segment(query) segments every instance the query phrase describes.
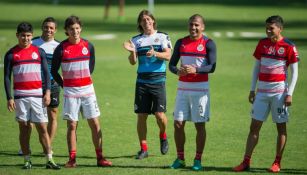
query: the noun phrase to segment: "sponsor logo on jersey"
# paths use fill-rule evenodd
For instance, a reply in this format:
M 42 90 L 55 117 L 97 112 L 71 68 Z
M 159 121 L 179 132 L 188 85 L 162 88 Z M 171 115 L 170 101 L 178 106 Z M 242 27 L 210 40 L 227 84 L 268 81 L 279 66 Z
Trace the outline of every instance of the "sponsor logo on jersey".
M 198 52 L 199 51 L 203 51 L 204 50 L 204 46 L 201 44 L 200 43 L 197 47 Z
M 268 53 L 269 54 L 275 55 L 276 51 L 275 52 L 275 47 L 274 46 L 270 46 Z
M 32 59 L 37 59 L 38 57 L 37 53 L 35 52 L 33 52 L 32 55 Z
M 83 47 L 82 52 L 83 55 L 87 55 L 88 53 L 88 49 L 85 47 Z
M 153 41 L 155 42 L 159 42 L 159 38 L 157 38 Z
M 20 58 L 20 55 L 19 54 L 15 54 L 16 59 L 17 58 Z
M 64 53 L 69 54 L 70 54 L 70 51 L 65 49 L 64 52 Z
M 282 47 L 280 47 L 278 50 L 278 54 L 282 55 L 283 53 L 284 55 L 285 49 Z

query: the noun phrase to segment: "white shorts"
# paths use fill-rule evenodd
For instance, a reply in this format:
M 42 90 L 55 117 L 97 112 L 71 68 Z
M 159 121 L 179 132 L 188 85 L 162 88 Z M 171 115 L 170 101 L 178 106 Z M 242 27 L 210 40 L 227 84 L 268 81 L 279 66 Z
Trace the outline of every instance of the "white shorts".
M 30 121 L 36 123 L 41 123 L 48 122 L 48 119 L 46 107 L 44 107 L 42 98 L 32 97 L 25 97 L 27 98 L 14 99 L 16 107 L 16 120 L 19 121 Z
M 81 111 L 83 118 L 88 119 L 95 118 L 100 116 L 100 111 L 97 102 L 95 94 L 94 94 L 90 96 L 80 97 L 64 97 L 64 104 L 63 115 L 63 119 L 68 120 L 74 121 L 78 121 L 79 119 L 79 114 Z
M 209 112 L 210 106 L 210 98 L 209 91 L 194 91 L 178 90 L 177 92 L 175 108 L 174 113 L 174 120 L 177 121 L 191 121 L 195 123 L 197 123 L 208 122 L 210 118 Z
M 271 111 L 272 117 L 272 119 L 274 123 L 281 123 L 288 122 L 288 118 L 289 114 L 288 108 L 284 105 L 284 101 L 286 94 L 287 93 L 262 93 L 258 92 L 256 95 L 255 100 L 253 104 L 251 114 L 252 118 L 253 118 L 260 121 L 266 121 L 267 117 Z

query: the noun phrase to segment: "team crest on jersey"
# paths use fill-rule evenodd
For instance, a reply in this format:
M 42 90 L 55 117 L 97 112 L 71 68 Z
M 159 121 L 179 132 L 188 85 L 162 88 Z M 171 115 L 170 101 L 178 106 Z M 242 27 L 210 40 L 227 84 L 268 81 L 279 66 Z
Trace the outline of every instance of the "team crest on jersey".
M 159 42 L 159 38 L 157 38 L 153 41 L 155 42 Z
M 285 49 L 282 47 L 280 47 L 278 50 L 278 54 L 282 55 L 283 53 L 284 55 Z
M 88 49 L 85 47 L 83 47 L 82 52 L 83 55 L 87 55 L 88 53 Z
M 37 53 L 35 52 L 33 52 L 32 55 L 32 59 L 37 59 L 38 57 Z
M 200 43 L 197 47 L 198 52 L 199 51 L 203 51 L 204 50 L 204 46 L 201 44 Z

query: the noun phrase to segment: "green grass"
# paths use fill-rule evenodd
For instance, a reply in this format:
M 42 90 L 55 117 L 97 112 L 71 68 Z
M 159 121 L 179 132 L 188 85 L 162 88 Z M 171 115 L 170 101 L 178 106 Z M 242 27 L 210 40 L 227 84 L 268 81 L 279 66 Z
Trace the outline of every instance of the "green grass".
M 148 137 L 150 158 L 140 161 L 133 158 L 139 148 L 136 130 L 136 119 L 133 109 L 134 90 L 136 74 L 136 66 L 130 66 L 127 59 L 128 54 L 122 47 L 122 42 L 137 34 L 136 27 L 136 18 L 139 11 L 146 8 L 147 4 L 128 3 L 125 9 L 126 19 L 124 23 L 117 23 L 117 7 L 111 7 L 110 21 L 102 21 L 103 7 L 97 4 L 84 6 L 78 5 L 61 4 L 57 6 L 37 2 L 31 3 L 23 3 L 17 0 L 0 2 L 0 55 L 2 64 L 5 52 L 17 42 L 15 35 L 17 24 L 21 21 L 30 21 L 35 27 L 34 35 L 40 35 L 40 22 L 47 16 L 54 16 L 59 22 L 57 37 L 58 41 L 64 39 L 63 22 L 67 16 L 74 14 L 80 16 L 84 23 L 83 34 L 85 38 L 99 34 L 115 34 L 116 38 L 112 40 L 91 40 L 96 50 L 96 65 L 93 77 L 99 105 L 102 111 L 101 124 L 103 129 L 104 153 L 115 165 L 111 168 L 97 168 L 94 149 L 91 142 L 90 131 L 86 121 L 81 120 L 78 129 L 78 169 L 63 169 L 57 172 L 44 169 L 45 158 L 41 155 L 42 150 L 34 129 L 31 139 L 31 147 L 33 154 L 34 169 L 26 171 L 20 169 L 24 159 L 16 155 L 19 148 L 18 135 L 18 126 L 14 118 L 14 114 L 7 111 L 3 85 L 1 86 L 0 103 L 0 175 L 23 174 L 157 174 L 196 174 L 189 169 L 177 170 L 171 170 L 167 168 L 176 157 L 176 153 L 173 135 L 173 124 L 172 114 L 176 93 L 177 78 L 167 71 L 168 133 L 170 141 L 170 149 L 169 154 L 162 156 L 159 151 L 158 129 L 153 117 L 148 118 Z M 187 35 L 187 18 L 196 12 L 202 14 L 206 20 L 206 34 L 216 42 L 218 50 L 218 59 L 216 72 L 210 76 L 211 96 L 211 121 L 206 125 L 207 131 L 207 141 L 203 158 L 205 169 L 205 174 L 233 174 L 230 169 L 241 161 L 243 154 L 250 121 L 249 112 L 251 106 L 247 101 L 253 64 L 252 54 L 259 38 L 240 38 L 240 32 L 264 32 L 264 21 L 269 15 L 279 14 L 284 17 L 286 24 L 284 34 L 296 43 L 302 60 L 299 64 L 299 78 L 294 95 L 290 119 L 288 126 L 288 140 L 282 163 L 283 169 L 281 174 L 307 174 L 306 164 L 307 160 L 306 100 L 307 70 L 305 59 L 307 55 L 307 15 L 306 4 L 302 1 L 297 1 L 293 4 L 287 1 L 282 1 L 285 5 L 257 5 L 245 3 L 240 4 L 238 0 L 232 4 L 228 1 L 215 3 L 208 1 L 210 3 L 187 3 L 171 4 L 163 3 L 155 5 L 155 16 L 157 20 L 159 30 L 169 33 L 173 44 L 181 37 Z M 259 143 L 253 155 L 252 172 L 243 174 L 266 174 L 266 170 L 273 161 L 275 154 L 276 127 L 269 118 L 262 128 Z M 62 165 L 67 161 L 66 130 L 66 122 L 59 117 L 59 123 L 57 135 L 53 145 L 55 160 Z M 189 122 L 186 126 L 186 158 L 188 168 L 192 165 L 195 149 L 195 128 Z M 231 38 L 225 37 L 228 31 L 234 32 L 235 36 Z M 0 79 L 3 83 L 3 67 L 0 67 Z M 216 38 L 213 32 L 220 32 L 222 36 Z

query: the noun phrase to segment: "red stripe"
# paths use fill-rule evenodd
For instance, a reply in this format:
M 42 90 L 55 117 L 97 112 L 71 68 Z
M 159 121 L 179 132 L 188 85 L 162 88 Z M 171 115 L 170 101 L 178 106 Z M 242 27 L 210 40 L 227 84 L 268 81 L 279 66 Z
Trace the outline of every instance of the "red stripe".
M 74 62 L 78 62 L 90 60 L 90 58 L 88 57 L 84 58 L 63 58 L 62 62 L 65 63 Z
M 42 82 L 40 81 L 29 81 L 25 82 L 14 82 L 14 89 L 19 90 L 29 90 L 42 88 Z
M 70 79 L 64 79 L 64 81 L 63 85 L 66 87 L 75 87 L 86 86 L 92 84 L 92 81 L 90 77 L 84 77 L 86 78 Z
M 271 82 L 276 82 L 285 81 L 286 79 L 286 78 L 285 74 L 268 74 L 260 73 L 259 75 L 259 79 L 260 81 Z
M 185 82 L 207 82 L 208 80 L 208 74 L 189 74 L 185 76 L 180 76 L 179 80 Z

